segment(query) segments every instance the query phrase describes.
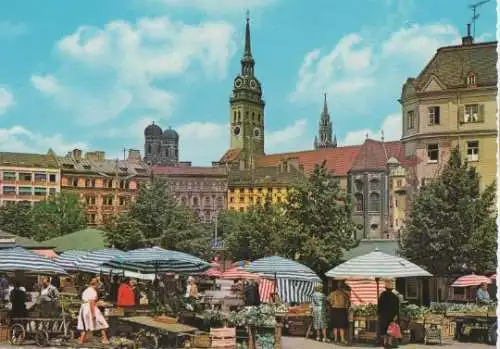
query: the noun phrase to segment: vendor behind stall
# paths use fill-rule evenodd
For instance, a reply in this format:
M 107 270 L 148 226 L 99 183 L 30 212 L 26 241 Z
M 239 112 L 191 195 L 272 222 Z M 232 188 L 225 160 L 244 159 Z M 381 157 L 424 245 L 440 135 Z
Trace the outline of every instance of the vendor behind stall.
M 480 286 L 477 291 L 476 296 L 476 302 L 480 305 L 488 305 L 491 303 L 491 299 L 487 288 L 489 286 L 485 283 L 481 283 Z
M 198 297 L 198 291 L 196 283 L 194 277 L 190 276 L 189 275 L 187 282 L 187 284 L 185 296 L 187 298 L 193 298 L 197 299 Z
M 136 298 L 130 279 L 126 278 L 123 283 L 119 286 L 117 296 L 117 303 L 118 307 L 127 307 L 134 306 L 136 303 Z
M 55 286 L 50 283 L 48 278 L 44 276 L 41 280 L 40 301 L 43 302 L 53 302 L 59 299 L 59 292 Z

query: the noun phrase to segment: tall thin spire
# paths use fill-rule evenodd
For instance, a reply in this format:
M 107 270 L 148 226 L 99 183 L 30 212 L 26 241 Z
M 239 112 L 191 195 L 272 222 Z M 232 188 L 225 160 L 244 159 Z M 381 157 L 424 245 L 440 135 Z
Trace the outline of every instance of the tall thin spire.
M 327 93 L 324 93 L 324 99 L 323 114 L 326 115 L 328 114 L 327 96 Z
M 245 45 L 243 57 L 252 57 L 251 48 L 250 26 L 250 18 L 249 16 L 250 14 L 248 10 L 246 12 L 246 22 L 245 41 Z
M 242 71 L 242 75 L 246 75 L 253 76 L 254 74 L 254 68 L 255 62 L 252 56 L 251 47 L 250 24 L 249 12 L 247 9 L 246 18 L 245 39 L 243 57 L 242 55 L 241 63 Z

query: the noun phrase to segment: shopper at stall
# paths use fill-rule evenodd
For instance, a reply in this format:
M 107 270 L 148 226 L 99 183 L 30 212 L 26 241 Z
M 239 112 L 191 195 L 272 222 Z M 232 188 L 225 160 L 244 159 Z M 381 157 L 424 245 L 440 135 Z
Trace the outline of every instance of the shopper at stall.
M 336 343 L 340 339 L 340 343 L 346 344 L 347 342 L 345 336 L 346 331 L 348 328 L 348 318 L 349 298 L 347 294 L 344 289 L 344 285 L 340 280 L 337 284 L 337 288 L 328 296 L 328 300 L 330 307 L 330 320 L 333 330 L 333 338 Z
M 24 287 L 22 287 L 19 281 L 14 281 L 14 288 L 10 292 L 10 301 L 12 306 L 11 313 L 11 318 L 25 318 L 27 315 L 27 309 L 26 304 L 29 300 L 29 298 Z
M 193 298 L 197 299 L 198 297 L 198 289 L 194 278 L 195 277 L 189 276 L 187 282 L 185 297 L 189 298 Z
M 260 297 L 258 283 L 254 280 L 250 280 L 247 286 L 245 287 L 244 292 L 244 298 L 245 306 L 259 306 L 260 304 Z
M 379 325 L 379 335 L 384 338 L 384 347 L 389 348 L 393 347 L 393 339 L 388 333 L 388 328 L 391 323 L 396 321 L 399 314 L 399 308 L 400 304 L 399 299 L 393 292 L 393 280 L 385 280 L 385 289 L 380 295 L 378 302 L 378 307 L 377 309 Z
M 59 296 L 59 292 L 55 286 L 51 284 L 48 278 L 44 276 L 41 280 L 40 299 L 41 303 L 46 302 L 54 302 L 58 300 Z
M 82 295 L 82 304 L 79 311 L 77 328 L 81 333 L 79 342 L 81 346 L 85 343 L 88 333 L 88 332 L 101 331 L 103 344 L 109 344 L 109 342 L 106 331 L 109 326 L 101 312 L 97 306 L 99 282 L 96 278 L 93 278 L 88 286 Z
M 316 331 L 316 340 L 320 342 L 320 332 L 323 336 L 322 338 L 323 342 L 327 342 L 327 325 L 325 304 L 326 302 L 326 298 L 322 291 L 323 285 L 319 284 L 315 286 L 315 291 L 312 296 L 312 304 L 311 304 L 313 319 L 313 327 Z
M 481 305 L 487 305 L 491 303 L 491 299 L 487 288 L 489 286 L 485 283 L 481 283 L 480 286 L 477 291 L 476 296 L 476 302 Z
M 136 303 L 136 297 L 133 289 L 131 284 L 131 280 L 127 278 L 128 279 L 125 279 L 123 283 L 119 286 L 117 296 L 117 303 L 118 307 L 127 307 L 134 306 Z

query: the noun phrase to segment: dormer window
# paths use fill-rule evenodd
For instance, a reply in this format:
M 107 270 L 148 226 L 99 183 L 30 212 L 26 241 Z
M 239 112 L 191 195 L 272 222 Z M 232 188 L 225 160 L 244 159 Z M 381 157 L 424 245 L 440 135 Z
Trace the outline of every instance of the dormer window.
M 477 87 L 477 78 L 475 73 L 474 72 L 470 72 L 467 77 L 467 87 Z

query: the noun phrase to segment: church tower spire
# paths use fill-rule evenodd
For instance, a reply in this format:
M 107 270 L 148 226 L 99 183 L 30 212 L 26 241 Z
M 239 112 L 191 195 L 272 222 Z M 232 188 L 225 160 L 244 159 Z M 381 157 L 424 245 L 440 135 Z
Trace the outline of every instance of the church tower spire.
M 337 147 L 336 135 L 332 138 L 333 129 L 330 119 L 330 114 L 328 110 L 327 98 L 327 94 L 325 92 L 324 99 L 323 110 L 321 114 L 319 125 L 319 137 L 315 137 L 314 144 L 315 149 L 326 148 L 332 148 Z
M 240 149 L 240 158 L 244 166 L 251 166 L 253 163 L 253 156 L 264 155 L 264 111 L 265 103 L 262 97 L 262 87 L 260 82 L 255 75 L 255 61 L 252 54 L 251 45 L 250 22 L 249 13 L 247 10 L 243 52 L 241 60 L 241 72 L 235 77 L 230 104 L 231 144 L 231 149 Z

